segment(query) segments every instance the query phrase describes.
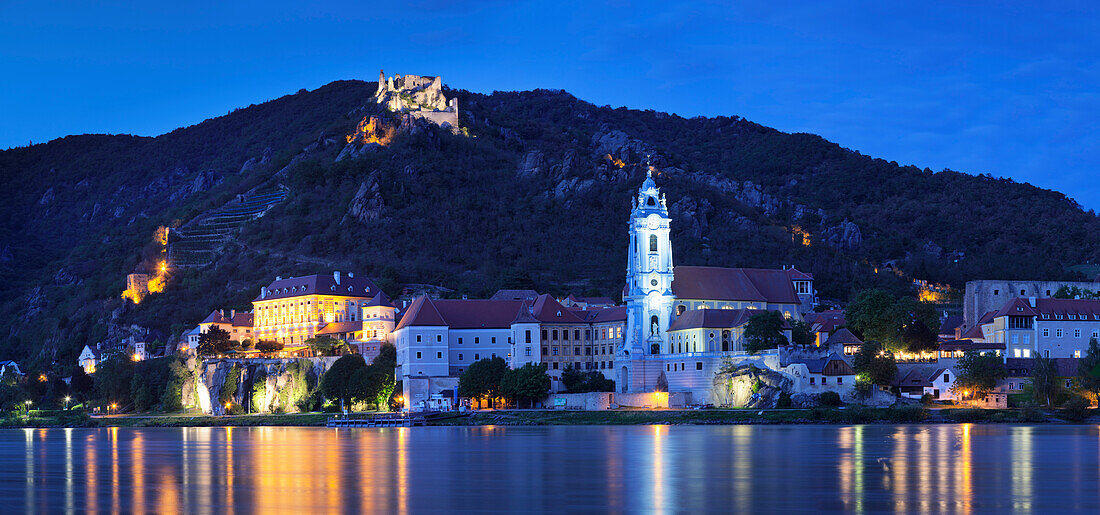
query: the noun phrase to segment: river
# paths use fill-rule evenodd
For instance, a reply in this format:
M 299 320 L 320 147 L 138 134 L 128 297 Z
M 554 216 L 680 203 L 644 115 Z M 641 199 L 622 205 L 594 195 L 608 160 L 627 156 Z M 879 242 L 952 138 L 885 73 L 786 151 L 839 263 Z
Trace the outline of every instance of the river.
M 256 512 L 357 512 L 420 513 L 439 510 L 479 512 L 516 511 L 586 512 L 852 511 L 857 512 L 1016 512 L 1100 511 L 1100 428 L 1093 426 L 953 425 L 646 426 L 436 427 L 366 429 L 284 428 L 0 429 L 0 505 L 8 512 Z

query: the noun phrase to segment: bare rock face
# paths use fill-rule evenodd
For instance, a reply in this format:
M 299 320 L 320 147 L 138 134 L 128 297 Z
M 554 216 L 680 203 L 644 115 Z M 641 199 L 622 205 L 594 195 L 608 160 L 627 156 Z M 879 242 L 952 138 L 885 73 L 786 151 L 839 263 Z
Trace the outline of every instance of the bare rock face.
M 690 196 L 685 196 L 673 204 L 670 208 L 670 215 L 677 220 L 679 224 L 685 224 L 689 229 L 689 233 L 695 238 L 701 238 L 705 233 L 708 227 L 708 214 L 713 211 L 713 206 L 705 199 L 701 199 L 697 200 Z
M 207 191 L 217 185 L 221 183 L 224 179 L 221 175 L 212 170 L 205 170 L 198 173 L 192 181 L 184 184 L 169 196 L 169 201 L 172 202 L 185 199 L 195 194 Z
M 54 274 L 54 283 L 59 286 L 78 284 L 83 282 L 65 268 L 61 268 Z
M 254 170 L 258 166 L 259 160 L 254 157 L 247 160 L 242 166 L 239 172 L 241 174 Z
M 367 223 L 379 219 L 384 207 L 384 201 L 380 192 L 380 185 L 378 181 L 379 176 L 378 172 L 373 172 L 367 180 L 362 182 L 355 196 L 349 205 L 348 211 L 347 215 L 363 223 Z
M 537 150 L 531 150 L 520 161 L 517 171 L 517 175 L 521 177 L 532 177 L 542 173 L 544 165 L 543 153 Z
M 55 196 L 54 187 L 49 187 L 40 199 L 38 204 L 44 206 L 50 204 L 54 200 Z
M 790 391 L 793 385 L 793 381 L 782 373 L 766 368 L 761 368 L 751 364 L 727 365 L 716 374 L 713 383 L 713 390 L 721 405 L 731 407 L 762 408 L 775 408 L 781 393 Z
M 631 137 L 621 130 L 611 130 L 605 126 L 600 131 L 593 135 L 592 144 L 596 153 L 601 155 L 605 154 L 617 157 L 624 158 L 632 154 L 640 158 L 648 154 L 656 155 L 652 147 L 640 140 Z
M 862 242 L 862 236 L 859 227 L 855 224 L 846 219 L 836 226 L 828 229 L 824 232 L 824 241 L 835 248 L 851 250 L 857 248 Z

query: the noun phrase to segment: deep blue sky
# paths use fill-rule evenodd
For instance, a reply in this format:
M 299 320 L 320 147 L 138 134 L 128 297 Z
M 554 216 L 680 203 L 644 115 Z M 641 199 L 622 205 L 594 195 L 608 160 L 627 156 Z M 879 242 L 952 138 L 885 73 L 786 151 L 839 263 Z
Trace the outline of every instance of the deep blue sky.
M 923 167 L 1005 176 L 1065 192 L 1088 208 L 1100 208 L 1100 9 L 1086 2 L 1037 7 L 1001 2 L 869 2 L 762 2 L 755 4 L 648 2 L 494 2 L 424 1 L 411 4 L 331 1 L 308 7 L 276 0 L 245 5 L 191 6 L 192 2 L 70 3 L 0 1 L 0 149 L 80 133 L 158 134 L 255 103 L 339 79 L 375 80 L 380 67 L 388 73 L 440 74 L 449 86 L 477 91 L 561 88 L 595 104 L 670 111 L 686 116 L 738 115 L 781 130 L 811 132 L 869 155 Z

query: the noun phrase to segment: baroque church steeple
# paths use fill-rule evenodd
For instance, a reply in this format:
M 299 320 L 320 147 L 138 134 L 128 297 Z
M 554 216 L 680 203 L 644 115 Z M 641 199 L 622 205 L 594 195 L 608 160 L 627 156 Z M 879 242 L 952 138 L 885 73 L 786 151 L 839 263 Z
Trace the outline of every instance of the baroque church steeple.
M 629 241 L 625 296 L 627 308 L 627 333 L 624 343 L 625 350 L 633 354 L 655 354 L 659 352 L 671 319 L 674 296 L 672 292 L 673 270 L 673 261 L 670 237 L 670 220 L 666 200 L 654 181 L 655 169 L 650 165 L 649 173 L 632 202 L 632 210 L 628 225 Z

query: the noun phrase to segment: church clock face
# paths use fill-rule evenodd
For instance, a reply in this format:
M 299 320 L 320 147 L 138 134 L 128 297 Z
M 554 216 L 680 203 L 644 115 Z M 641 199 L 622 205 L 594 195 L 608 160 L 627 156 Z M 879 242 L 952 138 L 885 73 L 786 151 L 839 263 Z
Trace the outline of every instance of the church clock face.
M 660 224 L 660 221 L 658 217 L 652 214 L 648 219 L 647 223 L 650 230 L 654 230 L 658 228 Z
M 654 278 L 655 279 L 651 279 L 650 284 L 655 287 L 658 285 L 658 280 Z

